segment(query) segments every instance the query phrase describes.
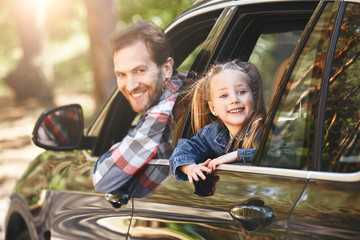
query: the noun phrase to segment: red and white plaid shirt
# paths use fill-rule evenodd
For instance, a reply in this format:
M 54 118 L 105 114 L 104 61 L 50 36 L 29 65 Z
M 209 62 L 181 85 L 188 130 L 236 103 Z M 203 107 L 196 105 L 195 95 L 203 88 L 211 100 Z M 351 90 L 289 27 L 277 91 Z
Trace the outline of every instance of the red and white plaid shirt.
M 178 76 L 174 76 L 168 84 L 160 99 L 158 104 L 149 109 L 143 114 L 135 128 L 120 142 L 112 146 L 109 151 L 102 155 L 97 161 L 94 167 L 93 174 L 93 179 L 95 190 L 105 193 L 120 192 L 126 192 L 137 187 L 142 186 L 150 190 L 154 189 L 167 179 L 169 171 L 165 173 L 161 172 L 151 174 L 151 178 L 148 177 L 154 170 L 147 163 L 153 159 L 168 159 L 174 148 L 172 141 L 172 129 L 174 122 L 173 109 L 178 93 L 179 89 L 182 85 L 182 81 Z

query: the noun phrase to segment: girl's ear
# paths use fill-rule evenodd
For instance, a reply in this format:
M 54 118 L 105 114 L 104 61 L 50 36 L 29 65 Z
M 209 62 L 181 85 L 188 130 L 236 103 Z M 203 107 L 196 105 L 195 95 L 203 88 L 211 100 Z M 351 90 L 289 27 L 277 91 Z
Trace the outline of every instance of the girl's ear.
M 217 116 L 214 106 L 211 101 L 208 101 L 208 105 L 211 112 L 214 116 Z
M 173 58 L 169 57 L 162 65 L 161 67 L 162 67 L 163 74 L 165 79 L 170 79 L 172 77 L 173 73 L 173 68 L 174 62 Z

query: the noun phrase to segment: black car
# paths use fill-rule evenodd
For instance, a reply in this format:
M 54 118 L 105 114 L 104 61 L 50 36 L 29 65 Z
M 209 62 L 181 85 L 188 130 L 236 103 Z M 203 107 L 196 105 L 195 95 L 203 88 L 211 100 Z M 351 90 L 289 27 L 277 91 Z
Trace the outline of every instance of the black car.
M 288 1 L 246 0 L 242 1 L 218 0 L 214 1 L 200 1 L 173 21 L 166 29 L 166 33 L 172 43 L 177 70 L 189 73 L 202 73 L 213 62 L 237 58 L 255 64 L 262 74 L 268 107 L 268 113 L 252 165 L 224 164 L 216 173 L 195 185 L 177 182 L 174 177 L 168 176 L 155 192 L 145 192 L 140 188 L 128 193 L 115 195 L 98 193 L 94 190 L 92 180 L 92 169 L 98 157 L 126 135 L 136 115 L 120 92 L 116 90 L 84 135 L 83 119 L 81 107 L 75 104 L 48 110 L 39 118 L 34 130 L 34 142 L 47 150 L 33 161 L 16 186 L 6 218 L 6 239 L 232 239 L 360 239 L 360 59 L 360 1 Z M 178 122 L 173 132 L 175 144 L 180 137 L 189 138 L 192 134 L 187 112 Z M 148 169 L 153 172 L 150 178 L 158 175 L 159 171 L 169 171 L 169 160 L 159 159 L 151 162 Z M 55 134 L 49 124 L 56 120 L 56 130 L 62 137 L 39 141 L 38 136 Z

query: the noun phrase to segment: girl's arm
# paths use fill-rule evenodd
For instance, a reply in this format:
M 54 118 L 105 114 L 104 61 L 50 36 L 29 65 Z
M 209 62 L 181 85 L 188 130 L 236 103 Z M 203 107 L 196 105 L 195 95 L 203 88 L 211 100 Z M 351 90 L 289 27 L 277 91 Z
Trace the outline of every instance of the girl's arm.
M 201 129 L 197 134 L 190 139 L 180 139 L 177 146 L 169 159 L 170 168 L 171 172 L 178 181 L 188 181 L 188 175 L 193 176 L 187 173 L 195 173 L 195 175 L 190 181 L 192 182 L 198 176 L 202 177 L 199 171 L 203 170 L 208 171 L 207 165 L 202 164 L 205 160 L 214 158 L 214 154 L 210 146 L 213 142 L 209 143 L 208 140 L 207 135 L 210 135 L 206 132 L 206 127 Z M 185 169 L 186 173 L 182 170 L 182 166 L 186 165 L 191 165 L 193 168 Z M 196 168 L 193 167 L 199 164 L 200 165 Z
M 216 158 L 212 160 L 208 163 L 208 168 L 212 171 L 216 170 L 221 164 L 236 162 L 238 160 L 238 156 L 237 151 L 232 151 L 234 152 L 231 152 Z

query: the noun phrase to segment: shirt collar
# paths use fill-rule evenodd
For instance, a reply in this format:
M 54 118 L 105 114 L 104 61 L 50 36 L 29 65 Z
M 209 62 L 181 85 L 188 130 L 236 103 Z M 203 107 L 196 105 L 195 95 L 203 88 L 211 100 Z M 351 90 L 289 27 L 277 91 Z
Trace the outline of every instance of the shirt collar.
M 215 143 L 221 146 L 227 148 L 225 147 L 229 146 L 228 150 L 233 148 L 234 143 L 237 141 L 238 137 L 233 138 L 231 139 L 230 133 L 226 127 L 222 125 L 221 126 L 222 130 L 217 134 L 214 140 Z M 250 134 L 250 128 L 246 133 L 244 137 L 240 140 L 243 141 L 244 141 L 244 138 Z M 230 139 L 231 141 L 229 145 L 229 143 Z
M 176 75 L 174 75 L 166 86 L 166 88 L 160 98 L 160 101 L 165 99 L 178 92 L 180 88 L 183 84 L 183 81 Z

